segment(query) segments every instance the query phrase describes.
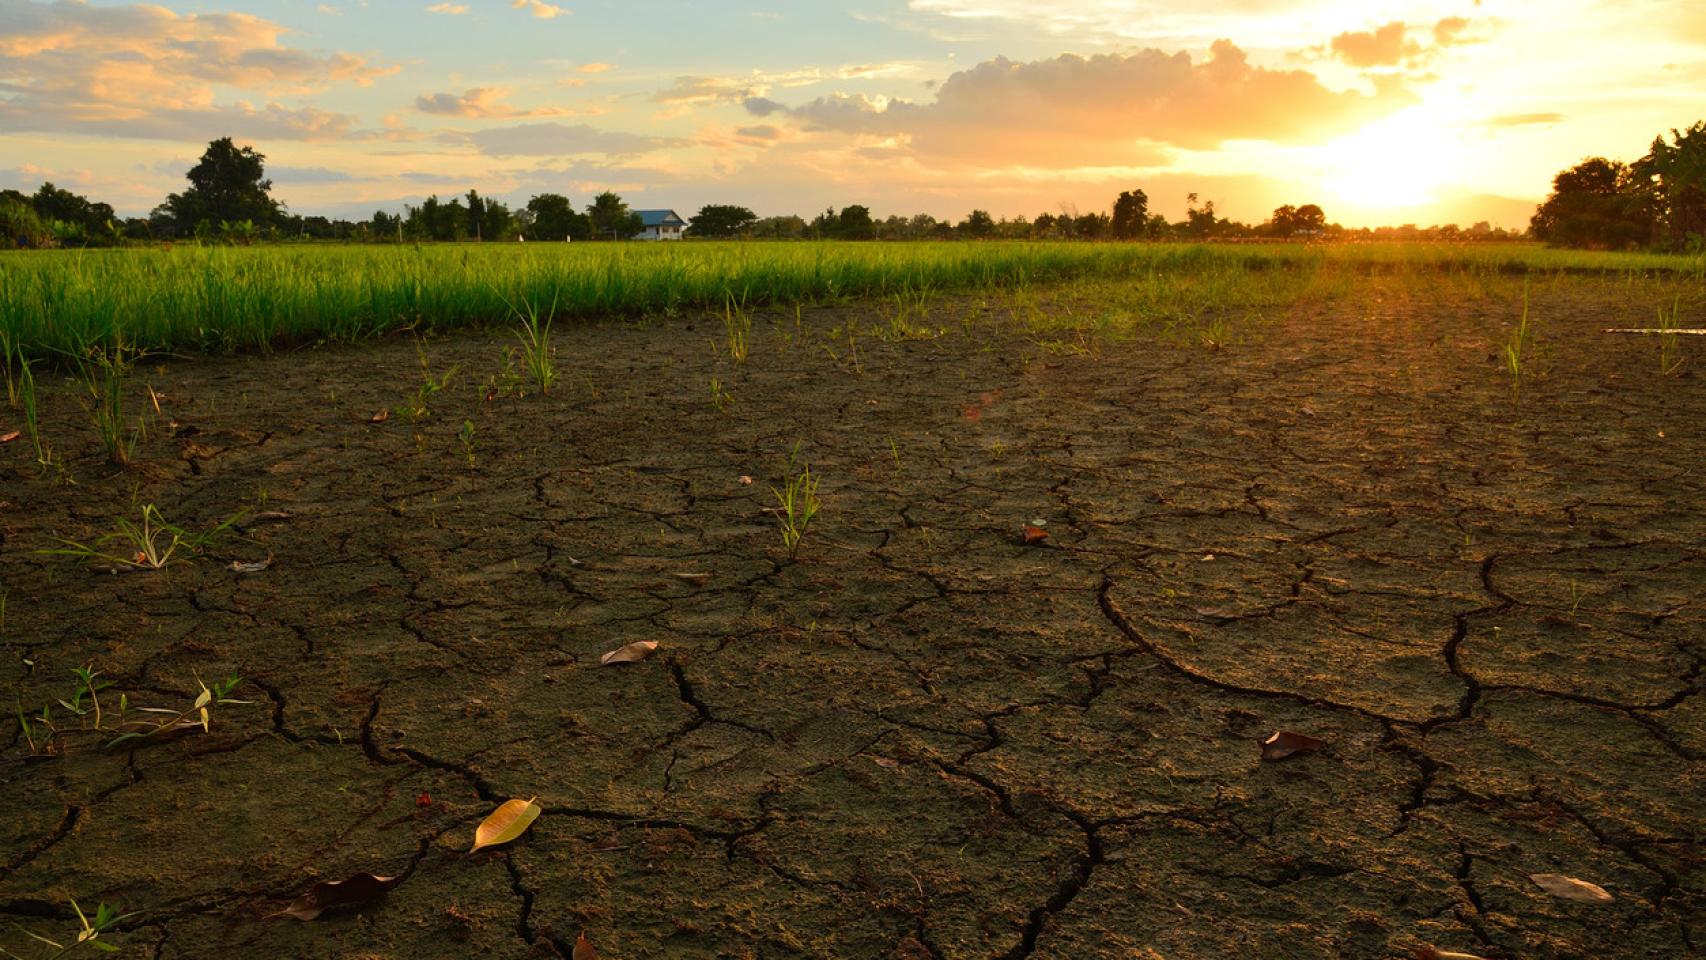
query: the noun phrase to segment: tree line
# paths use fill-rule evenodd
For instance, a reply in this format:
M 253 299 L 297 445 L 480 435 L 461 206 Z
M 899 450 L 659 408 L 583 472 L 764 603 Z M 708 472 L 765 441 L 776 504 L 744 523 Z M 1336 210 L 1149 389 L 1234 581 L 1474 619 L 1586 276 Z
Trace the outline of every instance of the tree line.
M 1701 121 L 1682 131 L 1672 129 L 1670 143 L 1660 134 L 1646 155 L 1631 164 L 1594 156 L 1555 176 L 1552 193 L 1535 213 L 1529 229 L 1536 238 L 1556 245 L 1608 249 L 1655 248 L 1706 253 L 1706 121 Z
M 32 196 L 15 190 L 0 191 L 0 246 L 88 246 L 183 239 L 238 243 L 285 240 L 325 240 L 354 242 L 565 241 L 630 238 L 642 230 L 641 218 L 615 192 L 600 193 L 582 210 L 561 194 L 542 192 L 517 209 L 473 191 L 443 200 L 435 194 L 397 214 L 381 210 L 361 221 L 294 215 L 272 197 L 263 154 L 225 138 L 213 141 L 186 176 L 190 186 L 169 196 L 145 218 L 117 218 L 110 204 L 96 203 L 46 182 Z M 759 217 L 746 206 L 706 204 L 690 220 L 686 236 L 704 238 L 887 240 L 963 239 L 1136 240 L 1344 240 L 1359 239 L 1504 240 L 1522 236 L 1479 223 L 1464 230 L 1453 225 L 1349 229 L 1329 221 L 1320 205 L 1279 206 L 1264 223 L 1248 224 L 1220 217 L 1213 201 L 1189 193 L 1185 218 L 1174 222 L 1150 211 L 1146 191 L 1134 189 L 1120 192 L 1108 211 L 1081 212 L 1068 204 L 1056 212 L 997 219 L 979 208 L 957 222 L 924 214 L 876 218 L 864 204 L 826 210 L 809 221 L 799 216 Z

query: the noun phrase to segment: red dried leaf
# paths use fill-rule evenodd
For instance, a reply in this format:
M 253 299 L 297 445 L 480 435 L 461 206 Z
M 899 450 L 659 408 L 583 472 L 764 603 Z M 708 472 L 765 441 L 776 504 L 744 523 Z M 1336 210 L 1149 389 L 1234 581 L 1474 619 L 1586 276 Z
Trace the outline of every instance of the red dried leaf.
M 314 920 L 327 910 L 362 903 L 384 894 L 399 882 L 399 877 L 382 877 L 367 873 L 358 873 L 343 881 L 319 883 L 295 900 L 284 910 L 271 916 L 285 916 L 304 921 Z
M 597 950 L 582 931 L 578 936 L 572 951 L 572 960 L 598 960 L 599 954 Z
M 14 430 L 0 436 L 0 444 L 5 444 L 10 443 L 16 440 L 21 436 L 21 432 Z
M 1288 731 L 1279 731 L 1263 741 L 1261 759 L 1265 761 L 1279 761 L 1292 756 L 1314 752 L 1325 746 L 1325 741 L 1302 734 Z
M 1022 536 L 1023 542 L 1028 545 L 1033 545 L 1041 543 L 1048 539 L 1049 533 L 1045 530 L 1039 527 L 1028 525 L 1024 527 Z

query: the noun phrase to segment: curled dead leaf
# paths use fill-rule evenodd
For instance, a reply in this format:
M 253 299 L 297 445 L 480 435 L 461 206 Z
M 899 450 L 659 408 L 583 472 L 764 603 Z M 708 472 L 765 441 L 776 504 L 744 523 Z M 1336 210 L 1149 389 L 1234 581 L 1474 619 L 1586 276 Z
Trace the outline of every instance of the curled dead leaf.
M 509 843 L 520 837 L 538 817 L 542 811 L 535 802 L 536 798 L 526 800 L 514 799 L 507 801 L 485 819 L 476 830 L 475 841 L 469 852 L 473 853 L 485 848 Z
M 744 486 L 752 485 L 754 481 L 752 477 L 748 475 L 743 475 L 739 477 L 739 483 Z
M 636 641 L 602 654 L 600 661 L 602 665 L 607 665 L 636 662 L 646 659 L 657 649 L 658 645 L 657 641 Z
M 390 410 L 386 409 L 380 411 L 369 418 L 368 422 L 374 424 L 384 423 L 390 418 Z
M 1045 530 L 1037 526 L 1032 525 L 1028 525 L 1023 528 L 1022 539 L 1023 543 L 1030 545 L 1040 544 L 1048 539 L 1049 533 Z
M 1530 879 L 1549 894 L 1560 898 L 1582 902 L 1603 904 L 1612 902 L 1615 898 L 1600 886 L 1589 882 L 1558 874 L 1538 873 L 1530 875 Z
M 21 435 L 20 431 L 13 430 L 0 436 L 0 444 L 5 444 L 10 443 L 18 439 Z
M 263 511 L 253 515 L 248 522 L 251 524 L 266 523 L 271 522 L 282 522 L 291 518 L 291 514 L 284 511 Z
M 582 931 L 578 936 L 572 951 L 572 960 L 598 960 L 599 954 L 597 950 Z
M 1430 945 L 1425 945 L 1416 949 L 1414 953 L 1415 960 L 1485 960 L 1485 958 L 1473 954 L 1439 949 Z
M 1261 759 L 1265 761 L 1278 761 L 1296 755 L 1314 752 L 1325 746 L 1325 741 L 1302 734 L 1288 731 L 1278 731 L 1263 741 Z
M 400 878 L 392 876 L 382 877 L 367 873 L 358 873 L 342 881 L 321 882 L 294 900 L 287 908 L 270 916 L 277 917 L 289 917 L 304 921 L 314 920 L 327 910 L 360 903 L 376 898 L 389 890 L 399 882 Z
M 261 572 L 271 567 L 273 563 L 273 558 L 270 554 L 265 560 L 253 561 L 233 561 L 230 565 L 231 570 L 240 574 L 249 574 Z

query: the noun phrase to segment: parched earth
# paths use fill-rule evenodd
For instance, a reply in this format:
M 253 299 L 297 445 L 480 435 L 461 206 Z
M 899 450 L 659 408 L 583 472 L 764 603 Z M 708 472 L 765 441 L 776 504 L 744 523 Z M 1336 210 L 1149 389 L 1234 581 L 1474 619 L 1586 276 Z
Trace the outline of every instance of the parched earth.
M 1497 353 L 1521 302 L 1519 281 L 1464 284 L 1371 278 L 1339 298 L 1271 311 L 1220 349 L 1148 332 L 1110 341 L 1010 321 L 1000 299 L 941 302 L 928 322 L 941 336 L 883 340 L 881 309 L 859 305 L 759 317 L 745 364 L 725 356 L 721 318 L 690 317 L 559 330 L 560 383 L 547 395 L 486 398 L 505 341 L 500 331 L 245 358 L 152 360 L 135 371 L 162 399 L 135 466 L 105 468 L 71 389 L 47 389 L 45 431 L 69 467 L 42 475 L 25 438 L 0 446 L 1 669 L 25 712 L 71 695 L 75 666 L 103 672 L 102 707 L 187 707 L 200 679 L 245 678 L 205 731 L 115 746 L 59 707 L 57 754 L 33 759 L 13 722 L 0 761 L 0 915 L 55 939 L 76 931 L 69 898 L 137 912 L 110 935 L 131 957 L 566 957 L 582 933 L 606 957 L 1045 958 L 1402 957 L 1426 945 L 1493 958 L 1680 957 L 1706 951 L 1706 697 L 1706 403 L 1698 344 L 1681 374 L 1660 376 L 1657 342 L 1598 331 L 1649 322 L 1659 292 L 1642 284 L 1564 278 L 1535 287 L 1540 349 L 1516 395 Z M 149 503 L 192 531 L 250 511 L 199 559 L 119 577 L 38 552 L 61 537 L 88 542 Z M 314 884 L 366 871 L 403 878 L 385 898 L 308 923 L 268 916 Z M 794 561 L 785 556 L 772 508 L 796 443 L 824 502 Z M 468 855 L 475 825 L 505 799 L 537 797 L 545 813 L 515 845 Z M 1603 886 L 1608 905 L 1556 898 L 1529 879 L 1550 872 Z M 1322 739 L 1320 751 L 1264 763 L 1260 743 L 1280 729 Z M 638 639 L 660 644 L 643 663 L 600 667 L 599 654 Z M 434 373 L 460 368 L 416 420 L 422 357 Z M 18 953 L 37 947 L 8 925 L 0 943 Z M 229 565 L 272 557 L 258 574 Z

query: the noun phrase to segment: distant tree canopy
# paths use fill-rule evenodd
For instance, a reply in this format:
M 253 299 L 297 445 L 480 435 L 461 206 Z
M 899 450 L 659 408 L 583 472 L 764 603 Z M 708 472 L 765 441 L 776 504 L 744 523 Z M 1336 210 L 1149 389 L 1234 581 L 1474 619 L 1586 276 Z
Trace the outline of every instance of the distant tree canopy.
M 1322 208 L 1314 204 L 1307 204 L 1300 207 L 1285 205 L 1275 209 L 1267 226 L 1268 232 L 1275 236 L 1286 238 L 1301 235 L 1314 235 L 1322 233 L 1326 226 L 1326 218 Z
M 1692 245 L 1706 245 L 1706 121 L 1699 121 L 1684 131 L 1672 130 L 1673 143 L 1667 144 L 1662 135 L 1656 138 L 1647 156 L 1636 162 L 1631 169 L 1635 177 L 1644 181 L 1653 191 L 1665 240 L 1671 246 L 1680 248 Z
M 1554 177 L 1552 194 L 1536 211 L 1529 226 L 1534 237 L 1556 245 L 1617 249 L 1651 244 L 1674 249 L 1706 249 L 1706 121 L 1700 121 L 1683 131 L 1672 130 L 1672 143 L 1659 135 L 1647 155 L 1631 165 L 1601 157 L 1589 158 Z
M 709 238 L 727 238 L 741 235 L 752 229 L 759 217 L 751 210 L 742 206 L 713 204 L 704 206 L 691 220 L 688 232 L 691 236 Z
M 1111 227 L 1114 237 L 1123 240 L 1139 239 L 1147 233 L 1148 225 L 1148 197 L 1142 189 L 1131 191 L 1122 191 L 1116 200 L 1113 209 Z
M 1591 158 L 1570 169 L 1560 172 L 1554 179 L 1552 193 L 1532 217 L 1530 229 L 1536 238 L 1556 245 L 1580 247 L 1625 248 L 1652 241 L 1657 223 L 1652 193 L 1644 187 L 1635 171 L 1626 164 L 1604 158 Z
M 264 228 L 279 218 L 279 204 L 270 197 L 271 181 L 264 176 L 264 156 L 250 147 L 237 148 L 230 137 L 211 141 L 196 165 L 186 175 L 192 185 L 182 193 L 170 195 L 157 213 L 169 221 L 176 231 L 183 234 L 196 234 L 243 221 Z
M 987 239 L 995 234 L 997 225 L 993 217 L 986 211 L 979 209 L 974 209 L 968 216 L 966 220 L 959 225 L 958 230 L 963 234 L 975 239 Z
M 595 236 L 612 239 L 628 239 L 640 233 L 643 228 L 643 221 L 639 214 L 632 212 L 619 195 L 607 190 L 594 198 L 594 202 L 586 208 Z
M 592 226 L 589 218 L 575 209 L 567 197 L 552 192 L 534 196 L 525 206 L 532 219 L 526 233 L 528 239 L 546 241 L 586 240 L 592 236 Z

